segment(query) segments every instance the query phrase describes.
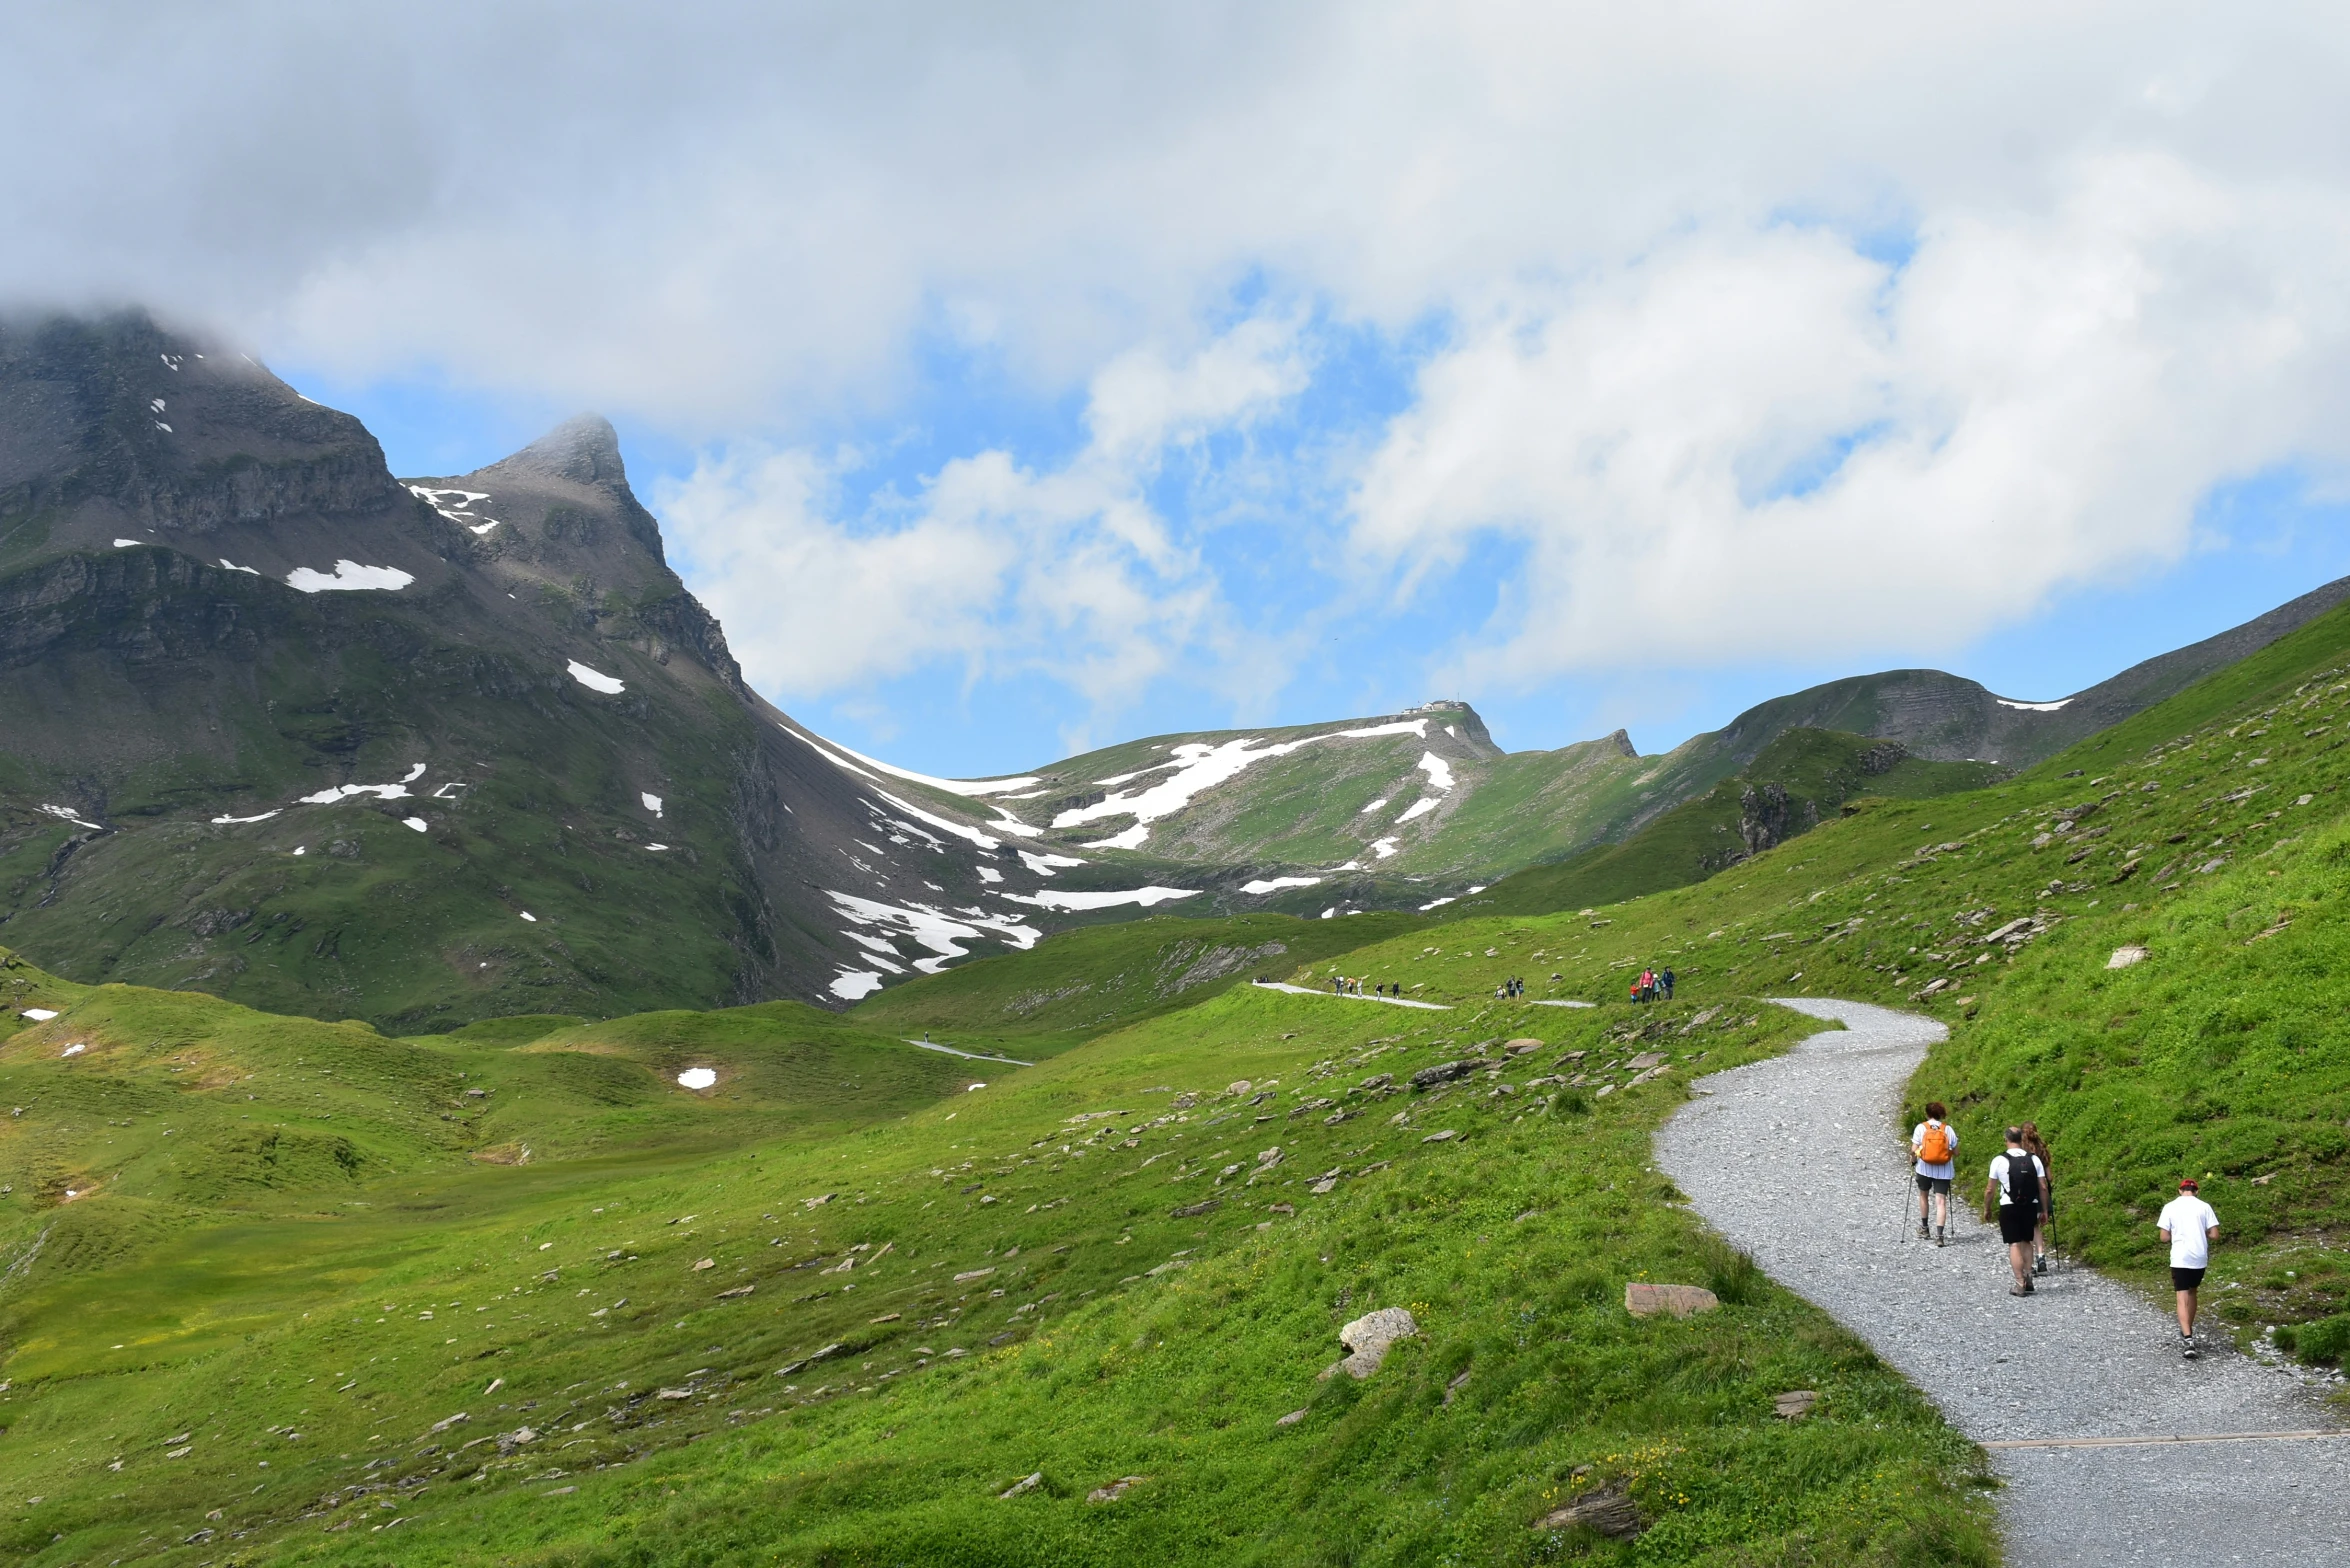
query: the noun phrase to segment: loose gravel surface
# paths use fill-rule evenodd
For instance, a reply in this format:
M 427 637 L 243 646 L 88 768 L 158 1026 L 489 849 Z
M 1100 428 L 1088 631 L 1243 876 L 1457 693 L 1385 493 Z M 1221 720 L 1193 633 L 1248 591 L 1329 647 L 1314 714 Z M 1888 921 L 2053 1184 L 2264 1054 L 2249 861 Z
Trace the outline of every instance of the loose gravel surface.
M 1974 1218 L 1994 1148 L 1961 1150 L 1949 1246 L 1919 1242 L 1900 1097 L 1942 1025 L 1867 1004 L 1801 998 L 1782 1005 L 1847 1026 L 1811 1036 L 1786 1056 L 1706 1077 L 1656 1140 L 1659 1163 L 1712 1225 L 1781 1281 L 1829 1311 L 1929 1394 L 1958 1428 L 1983 1443 L 2303 1431 L 2336 1427 L 2302 1375 L 2211 1347 L 2193 1364 L 2179 1358 L 2175 1323 L 2144 1297 L 2091 1271 L 2053 1262 L 2031 1298 L 2012 1298 L 2004 1245 Z M 2350 1559 L 2350 1436 L 2148 1446 L 1993 1448 L 2009 1563 L 2019 1565 L 2194 1564 L 2334 1565 Z

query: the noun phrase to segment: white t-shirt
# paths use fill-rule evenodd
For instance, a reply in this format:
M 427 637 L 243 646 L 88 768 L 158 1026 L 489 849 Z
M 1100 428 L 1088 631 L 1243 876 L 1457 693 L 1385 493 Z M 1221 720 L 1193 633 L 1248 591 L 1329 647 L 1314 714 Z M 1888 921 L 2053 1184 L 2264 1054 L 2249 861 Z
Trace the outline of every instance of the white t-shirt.
M 1999 1184 L 2001 1206 L 2007 1206 L 2013 1202 L 2009 1179 L 2009 1163 L 2019 1155 L 2029 1160 L 2033 1171 L 2039 1178 L 2039 1189 L 2044 1199 L 2046 1191 L 2046 1175 L 2044 1166 L 2037 1156 L 2030 1155 L 2021 1150 L 2008 1150 L 1995 1157 L 1990 1166 L 1990 1177 Z
M 1943 1123 L 1953 1159 L 1936 1164 L 1929 1163 L 1920 1158 L 1915 1161 L 1915 1174 L 1934 1178 L 1951 1179 L 1954 1175 L 1954 1160 L 1958 1145 L 1958 1135 L 1954 1126 Z M 1922 1122 L 1914 1128 L 1910 1142 L 1914 1156 L 1922 1147 L 1928 1123 Z
M 2157 1219 L 2157 1228 L 2170 1231 L 2170 1265 L 2179 1268 L 2206 1268 L 2209 1263 L 2209 1231 L 2218 1227 L 2219 1221 L 2215 1211 L 2195 1194 L 2183 1193 L 2164 1206 Z

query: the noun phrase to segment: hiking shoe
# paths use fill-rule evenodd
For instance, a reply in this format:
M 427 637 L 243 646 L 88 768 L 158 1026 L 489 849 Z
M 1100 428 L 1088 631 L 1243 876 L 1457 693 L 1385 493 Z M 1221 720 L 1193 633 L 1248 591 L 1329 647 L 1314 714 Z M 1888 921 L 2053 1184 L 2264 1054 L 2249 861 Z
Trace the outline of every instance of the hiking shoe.
M 1918 1237 L 1922 1240 L 1928 1237 L 1929 1231 L 1927 1223 L 1922 1220 L 1918 1227 Z
M 2034 1293 L 2033 1288 L 2030 1284 L 2026 1284 L 2011 1286 L 2009 1294 L 2016 1297 L 2028 1296 Z
M 2191 1336 L 2183 1335 L 2180 1338 L 2180 1347 L 2182 1358 L 2188 1360 L 2194 1360 L 2198 1358 L 2200 1348 Z
M 2045 1253 L 2035 1257 L 2033 1268 L 2033 1273 L 2038 1276 L 2047 1273 L 2047 1259 Z
M 1946 1246 L 1946 1227 L 1938 1226 L 1935 1228 L 1934 1243 L 1937 1247 Z

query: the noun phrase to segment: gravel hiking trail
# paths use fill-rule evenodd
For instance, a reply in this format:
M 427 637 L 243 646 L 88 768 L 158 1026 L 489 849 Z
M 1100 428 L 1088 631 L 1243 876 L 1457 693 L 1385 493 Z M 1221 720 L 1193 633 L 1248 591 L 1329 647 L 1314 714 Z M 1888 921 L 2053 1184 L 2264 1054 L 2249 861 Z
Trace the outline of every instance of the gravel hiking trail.
M 1987 1447 L 2004 1487 L 1998 1498 L 2008 1563 L 2016 1568 L 2226 1564 L 2333 1565 L 2350 1560 L 2350 1439 L 2317 1400 L 2313 1380 L 2207 1343 L 2202 1360 L 2183 1362 L 2169 1315 L 2122 1284 L 2055 1259 L 2031 1298 L 2011 1298 L 2004 1246 L 1976 1217 L 1992 1148 L 1962 1148 L 1948 1247 L 1917 1241 L 1901 1094 L 1943 1025 L 1868 1004 L 1800 998 L 1780 1004 L 1847 1027 L 1811 1035 L 1785 1056 L 1698 1079 L 1691 1100 L 1657 1135 L 1657 1160 L 1705 1219 L 1779 1281 L 1830 1312 L 1927 1393 L 1958 1428 Z

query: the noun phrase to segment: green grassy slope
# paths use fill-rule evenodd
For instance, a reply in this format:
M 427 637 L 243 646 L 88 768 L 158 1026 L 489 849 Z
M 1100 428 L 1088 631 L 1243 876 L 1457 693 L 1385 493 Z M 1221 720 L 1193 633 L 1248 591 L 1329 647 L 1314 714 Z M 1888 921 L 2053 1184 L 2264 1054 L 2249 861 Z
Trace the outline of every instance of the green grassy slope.
M 0 1495 L 42 1498 L 5 1516 L 6 1544 L 32 1561 L 788 1562 L 1216 1560 L 1263 1561 L 1990 1562 L 1970 1451 L 1845 1335 L 1712 1244 L 1644 1160 L 1687 1075 L 1777 1050 L 1807 1027 L 1759 998 L 1830 993 L 1925 1008 L 1952 1024 L 1912 1091 L 1952 1101 L 1969 1147 L 1987 1153 L 2003 1120 L 2033 1116 L 2054 1138 L 2064 1241 L 2129 1280 L 2159 1278 L 2151 1210 L 2184 1170 L 2201 1175 L 2228 1231 L 2208 1292 L 2220 1320 L 2316 1359 L 2342 1353 L 2350 999 L 2339 982 L 2350 614 L 2336 613 L 2128 723 L 1995 787 L 1921 801 L 1880 798 L 1707 880 L 1595 910 L 1273 924 L 1171 921 L 1084 932 L 912 986 L 837 1020 L 803 1010 L 517 1022 L 406 1042 L 296 1019 L 188 1022 L 221 1004 L 0 970 L 17 1000 L 63 1016 L 0 1029 L 6 1223 L 0 1266 Z M 1281 976 L 1312 984 L 1334 969 L 1397 980 L 1442 1014 L 1211 983 L 1167 993 L 1172 954 L 1255 947 L 1264 930 L 1293 931 Z M 1320 1380 L 1339 1322 L 1385 1304 L 1411 1308 L 1424 1327 L 1369 1384 Z M 1528 1528 L 1560 1500 L 1621 1479 L 1652 1525 L 1629 1549 Z M 1007 1010 L 1018 1028 L 1080 1041 L 1020 1070 L 926 1055 L 895 1041 L 922 1016 L 965 1040 L 1014 1040 Z M 1716 1282 L 1729 1304 L 1683 1325 L 1627 1318 L 1621 1286 L 1638 1277 Z M 1680 970 L 1679 1002 L 1637 1011 L 1617 1002 L 1627 969 L 1653 961 Z M 1433 1095 L 1379 1080 L 1475 1053 L 1497 1065 Z M 1816 1422 L 1776 1423 L 1767 1396 L 1794 1385 L 1828 1393 Z M 1663 1052 L 1668 1076 L 1626 1088 L 1636 1051 Z M 674 1087 L 684 1064 L 725 1074 L 707 1098 Z M 1510 973 L 1534 984 L 1526 1004 L 1491 996 Z M 1144 1476 L 1113 1503 L 1090 1490 Z
M 1189 1006 L 1258 976 L 1285 974 L 1301 964 L 1319 962 L 1399 931 L 1420 929 L 1421 922 L 1392 913 L 1327 920 L 1261 914 L 1205 921 L 1167 916 L 1070 932 L 1025 952 L 985 958 L 892 988 L 854 1007 L 848 1018 L 862 1028 L 903 1037 L 929 1033 L 944 1044 L 1027 1059 L 1051 1055 L 1118 1027 L 1173 1008 Z
M 1780 734 L 1742 771 L 1653 819 L 1622 841 L 1598 846 L 1555 864 L 1535 867 L 1504 879 L 1464 906 L 1486 913 L 1536 912 L 1610 903 L 1699 881 L 1748 855 L 1751 824 L 1762 823 L 1764 846 L 1809 830 L 1856 796 L 1917 799 L 1983 787 L 2002 771 L 1992 764 L 1935 761 L 1908 755 L 1868 737 L 1799 727 Z
M 1678 1097 L 1670 1079 L 1597 1096 L 1629 1076 L 1621 1010 L 1512 1015 L 1548 1048 L 1432 1096 L 1385 1090 L 1372 1078 L 1462 1056 L 1496 1021 L 1237 988 L 965 1090 L 968 1064 L 888 1046 L 943 1078 L 855 1101 L 877 1070 L 844 1022 L 824 1070 L 781 1075 L 773 1040 L 833 1021 L 765 1008 L 576 1025 L 554 1018 L 413 1042 L 120 987 L 77 992 L 27 976 L 64 1014 L 0 1045 L 0 1094 L 33 1102 L 0 1143 L 10 1167 L 136 1135 L 148 1164 L 65 1204 L 13 1187 L 0 1297 L 0 1489 L 41 1500 L 0 1516 L 0 1541 L 26 1561 L 668 1561 L 1123 1560 L 1140 1541 L 1189 1561 L 1404 1561 L 1452 1551 L 1531 1562 L 1560 1545 L 1528 1525 L 1572 1495 L 1622 1480 L 1653 1522 L 1641 1560 L 1990 1561 L 1965 1445 L 1845 1335 L 1709 1242 L 1643 1163 L 1647 1131 Z M 359 1147 L 196 1205 L 185 1149 L 213 1148 L 245 1123 Z M 1372 1383 L 1318 1382 L 1340 1321 L 1393 1303 L 1425 1325 Z M 1758 1003 L 1664 1042 L 1678 1062 L 1728 1063 L 1778 1048 L 1805 1024 Z M 1621 1288 L 1639 1277 L 1716 1281 L 1730 1305 L 1686 1324 L 1628 1319 Z M 1590 1051 L 1591 1085 L 1556 1103 L 1538 1079 L 1568 1049 Z M 1822 1416 L 1794 1429 L 1772 1419 L 1769 1396 L 1794 1385 L 1826 1392 Z M 683 1060 L 728 1072 L 709 1097 L 649 1090 Z M 1121 1474 L 1150 1476 L 1112 1508 L 1083 1497 Z M 139 1201 L 172 1211 L 153 1231 L 123 1236 Z M 994 1494 L 1038 1469 L 1046 1481 L 1015 1508 Z M 105 1218 L 118 1250 L 60 1240 Z
M 2182 1173 L 2200 1176 L 2229 1233 L 2208 1289 L 2220 1317 L 2253 1342 L 2274 1326 L 2306 1355 L 2340 1356 L 2350 1338 L 2350 1281 L 2338 1245 L 2350 1218 L 2350 1001 L 2340 977 L 2350 937 L 2339 894 L 2350 848 L 2343 787 L 2349 781 L 2350 615 L 2336 610 L 2240 664 L 2005 784 L 1920 803 L 1880 801 L 1700 884 L 1578 914 L 1466 918 L 1443 931 L 1440 948 L 1412 936 L 1349 957 L 1443 991 L 1475 993 L 1507 972 L 1526 974 L 1552 995 L 1610 999 L 1642 963 L 1674 964 L 1692 1002 L 1741 993 L 1836 995 L 1929 1009 L 1953 1027 L 1913 1086 L 1913 1097 L 1951 1102 L 1967 1145 L 1989 1155 L 2008 1120 L 2035 1119 L 2053 1140 L 2064 1242 L 2090 1261 L 2155 1288 L 2164 1259 L 2150 1222 Z M 2122 947 L 2144 947 L 2143 962 L 2108 968 Z

